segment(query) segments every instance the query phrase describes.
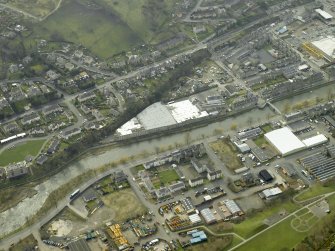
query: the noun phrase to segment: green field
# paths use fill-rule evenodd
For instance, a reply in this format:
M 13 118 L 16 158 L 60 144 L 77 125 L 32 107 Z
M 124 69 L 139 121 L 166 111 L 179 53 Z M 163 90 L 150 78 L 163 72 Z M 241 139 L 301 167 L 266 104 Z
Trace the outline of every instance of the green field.
M 46 140 L 32 140 L 34 141 L 29 141 L 19 145 L 11 149 L 7 149 L 0 154 L 0 166 L 5 166 L 9 164 L 10 163 L 22 161 L 26 158 L 25 157 L 29 155 L 36 156 L 39 152 L 45 141 Z
M 132 47 L 141 43 L 142 41 L 140 37 L 121 19 L 118 16 L 102 7 L 98 8 L 90 8 L 78 1 L 65 1 L 61 8 L 56 13 L 52 15 L 44 21 L 38 24 L 33 27 L 35 37 L 42 38 L 53 41 L 69 41 L 78 44 L 82 44 L 97 55 L 103 58 L 107 58 L 118 52 L 129 50 Z
M 97 0 L 93 1 L 65 0 L 62 5 L 57 11 L 42 22 L 33 25 L 33 39 L 39 39 L 43 38 L 49 41 L 67 41 L 83 45 L 99 57 L 106 58 L 121 52 L 128 52 L 129 50 L 146 42 L 150 42 L 163 34 L 168 33 L 171 38 L 168 25 L 174 4 L 177 0 L 165 0 L 161 1 L 151 0 Z
M 174 181 L 179 180 L 179 177 L 175 170 L 165 170 L 167 171 L 163 171 L 158 174 L 159 176 L 160 181 L 165 184 L 168 184 Z
M 294 211 L 298 209 L 300 207 L 299 206 L 289 201 L 289 202 L 277 204 L 270 207 L 266 209 L 262 212 L 257 213 L 253 216 L 247 218 L 247 219 L 242 222 L 238 224 L 234 224 L 234 232 L 242 236 L 243 237 L 247 238 L 266 228 L 266 225 L 262 224 L 264 220 L 272 215 L 281 211 L 284 210 L 289 213 Z
M 24 11 L 39 18 L 43 17 L 47 15 L 53 10 L 55 9 L 57 5 L 60 0 L 23 0 L 25 1 L 19 0 L 10 0 L 9 5 Z
M 329 193 L 335 191 L 335 186 L 333 185 L 324 185 L 319 183 L 314 185 L 307 190 L 303 192 L 298 196 L 296 198 L 297 201 L 302 201 L 307 200 L 320 195 L 322 194 Z
M 97 0 L 103 5 L 105 5 L 112 9 L 131 29 L 141 37 L 143 41 L 149 42 L 154 35 L 164 23 L 168 20 L 169 16 L 168 13 L 172 5 L 175 0 L 165 0 L 161 1 L 151 0 L 121 0 L 123 1 L 115 0 Z
M 308 232 L 299 233 L 292 229 L 290 224 L 293 217 L 290 217 L 284 221 L 248 242 L 244 245 L 236 249 L 240 251 L 249 251 L 276 250 L 280 250 L 284 248 L 289 248 L 286 250 L 291 250 L 302 240 L 308 235 Z
M 291 226 L 291 221 L 295 218 L 293 216 L 280 223 L 267 231 L 259 235 L 236 250 L 241 251 L 251 251 L 255 250 L 259 251 L 266 250 L 291 250 L 306 237 L 313 233 L 317 229 L 322 229 L 325 224 L 329 224 L 330 220 L 334 218 L 335 214 L 334 210 L 335 208 L 335 195 L 327 198 L 331 211 L 330 213 L 320 220 L 319 220 L 314 216 L 308 221 L 308 225 L 313 226 L 313 228 L 306 232 L 298 232 L 294 230 Z M 301 210 L 305 213 L 307 210 Z M 308 216 L 312 216 L 309 213 Z M 260 243 L 263 245 L 260 247 Z M 301 215 L 300 211 L 298 214 Z

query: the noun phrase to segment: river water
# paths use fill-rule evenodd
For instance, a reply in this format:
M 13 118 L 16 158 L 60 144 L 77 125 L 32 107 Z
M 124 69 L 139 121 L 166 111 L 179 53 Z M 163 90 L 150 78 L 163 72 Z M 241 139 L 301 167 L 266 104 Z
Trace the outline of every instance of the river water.
M 89 155 L 69 166 L 59 173 L 53 176 L 48 180 L 35 187 L 37 194 L 31 198 L 27 198 L 12 208 L 0 214 L 0 227 L 2 235 L 12 232 L 21 226 L 40 209 L 50 193 L 79 175 L 90 169 L 95 169 L 108 163 L 132 156 L 136 156 L 145 153 L 149 155 L 154 155 L 160 149 L 176 148 L 188 142 L 200 140 L 203 138 L 210 137 L 216 134 L 229 133 L 230 129 L 233 124 L 239 129 L 247 128 L 252 124 L 260 124 L 272 119 L 279 118 L 268 108 L 261 110 L 255 109 L 251 111 L 232 118 L 227 119 L 223 121 L 210 124 L 204 127 L 193 129 L 188 132 L 179 133 L 159 138 L 132 144 L 120 147 L 107 149 L 103 152 L 94 155 Z M 317 96 L 327 98 L 328 93 L 331 91 L 335 93 L 335 85 L 324 87 L 292 98 L 275 103 L 275 104 L 281 111 L 287 102 L 291 103 L 299 103 L 306 99 L 312 99 Z

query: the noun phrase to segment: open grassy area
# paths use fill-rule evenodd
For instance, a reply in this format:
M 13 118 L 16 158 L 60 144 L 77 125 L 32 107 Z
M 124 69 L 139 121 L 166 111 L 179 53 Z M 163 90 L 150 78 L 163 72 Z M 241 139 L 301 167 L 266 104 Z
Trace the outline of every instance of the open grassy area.
M 169 13 L 173 3 L 176 0 L 151 1 L 153 0 L 121 0 L 123 1 L 115 0 L 97 0 L 101 3 L 106 6 L 107 6 L 117 13 L 120 18 L 134 31 L 145 41 L 148 42 L 153 37 L 155 33 L 153 25 L 155 24 L 157 28 L 163 25 L 167 21 L 169 17 Z M 149 15 L 145 15 L 145 8 L 153 14 L 150 18 Z
M 126 52 L 135 47 L 147 43 L 158 43 L 165 39 L 173 37 L 179 31 L 168 25 L 175 5 L 179 0 L 164 0 L 160 1 L 152 0 L 106 0 L 80 1 L 64 0 L 60 8 L 45 20 L 32 27 L 33 34 L 29 39 L 39 39 L 43 38 L 49 41 L 67 41 L 83 45 L 98 56 L 106 59 L 121 52 Z M 47 0 L 51 2 L 58 0 Z M 37 2 L 43 1 L 39 0 Z
M 244 251 L 275 250 L 280 250 L 284 248 L 289 248 L 286 250 L 290 250 L 294 247 L 303 239 L 308 235 L 308 232 L 297 232 L 291 228 L 291 221 L 293 218 L 292 216 L 284 221 L 260 235 L 248 242 L 244 245 L 235 250 Z
M 175 170 L 164 170 L 166 171 L 159 172 L 158 176 L 159 176 L 160 181 L 165 184 L 168 184 L 174 181 L 179 180 L 179 177 Z
M 63 40 L 73 42 L 78 44 L 82 44 L 97 55 L 103 58 L 107 58 L 116 53 L 129 50 L 133 46 L 141 44 L 142 40 L 124 21 L 111 11 L 98 5 L 95 8 L 86 6 L 85 2 L 65 0 L 61 7 L 52 15 L 48 17 L 45 21 L 33 26 L 34 36 L 37 38 L 45 38 L 52 41 L 61 41 Z
M 261 126 L 261 128 L 265 133 L 269 132 L 273 130 L 272 126 L 269 124 L 265 124 L 267 125 Z
M 284 203 L 279 203 L 275 205 L 271 206 L 263 211 L 256 214 L 250 217 L 246 217 L 248 218 L 242 222 L 238 224 L 234 224 L 234 232 L 235 232 L 243 237 L 247 238 L 266 228 L 266 225 L 262 224 L 264 220 L 272 215 L 281 211 L 284 210 L 289 213 L 294 211 L 298 209 L 300 207 L 292 202 L 289 201 Z
M 320 220 L 317 219 L 317 217 L 313 217 L 308 221 L 308 225 L 313 226 L 309 231 L 303 232 L 298 232 L 294 230 L 291 226 L 291 221 L 293 220 L 293 216 L 282 222 L 260 235 L 245 244 L 236 250 L 242 251 L 265 250 L 292 250 L 299 242 L 312 233 L 317 229 L 322 229 L 324 224 L 329 224 L 330 220 L 335 217 L 335 197 L 334 195 L 326 199 L 330 207 L 330 213 Z M 260 249 L 260 243 L 262 243 L 262 249 Z
M 34 141 L 29 141 L 21 144 L 11 149 L 7 149 L 0 154 L 0 166 L 5 166 L 9 164 L 10 163 L 22 161 L 26 158 L 25 157 L 29 155 L 36 156 L 39 152 L 45 141 L 46 140 L 32 140 Z
M 222 161 L 229 169 L 234 170 L 242 167 L 242 163 L 238 156 L 237 155 L 238 153 L 230 141 L 226 139 L 222 140 L 220 140 L 210 143 L 210 147 L 212 148 L 215 153 L 216 151 L 218 155 Z
M 303 192 L 298 196 L 296 198 L 297 201 L 304 201 L 310 199 L 319 195 L 335 191 L 335 185 L 328 184 L 327 186 L 323 184 L 319 183 L 318 183 L 314 185 L 307 190 Z
M 105 205 L 115 212 L 115 216 L 114 220 L 118 222 L 120 222 L 130 218 L 133 218 L 141 215 L 145 213 L 146 209 L 141 203 L 131 189 L 125 189 L 120 191 L 112 193 L 101 198 Z
M 30 250 L 34 250 L 34 247 L 37 246 L 37 241 L 31 233 L 30 235 L 19 242 L 12 247 L 9 248 L 9 251 L 15 251 Z
M 131 168 L 131 172 L 134 176 L 137 175 L 138 172 L 145 169 L 143 165 L 139 165 Z
M 26 12 L 32 15 L 40 18 L 45 16 L 49 14 L 51 11 L 55 9 L 57 5 L 60 0 L 23 0 L 25 1 L 19 0 L 10 0 L 9 5 Z
M 268 145 L 268 143 L 265 138 L 264 135 L 260 135 L 262 136 L 258 136 L 257 138 L 253 140 L 256 145 L 261 148 L 266 145 Z

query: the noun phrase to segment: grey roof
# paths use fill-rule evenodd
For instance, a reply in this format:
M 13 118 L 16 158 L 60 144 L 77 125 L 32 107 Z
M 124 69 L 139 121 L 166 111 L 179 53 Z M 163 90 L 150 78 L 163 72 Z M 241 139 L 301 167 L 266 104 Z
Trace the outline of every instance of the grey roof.
M 226 199 L 228 200 L 224 200 L 224 202 L 229 211 L 233 214 L 237 213 L 242 211 L 239 206 L 238 206 L 234 200 Z
M 204 219 L 205 219 L 206 223 L 211 223 L 215 221 L 216 221 L 216 219 L 214 215 L 210 209 L 208 208 L 204 208 L 206 209 L 202 209 L 200 212 Z
M 188 198 L 183 199 L 180 201 L 187 212 L 188 211 L 194 209 L 194 205 L 193 204 L 190 197 L 186 197 Z
M 42 165 L 47 161 L 48 157 L 45 155 L 41 155 L 36 159 L 36 163 L 40 165 Z
M 97 195 L 95 194 L 93 190 L 89 189 L 90 190 L 85 191 L 83 195 L 82 196 L 83 200 L 86 202 L 88 202 L 96 199 L 97 197 Z
M 238 137 L 240 140 L 245 139 L 253 138 L 257 136 L 262 133 L 262 132 L 261 128 L 257 127 L 255 128 L 254 128 L 240 132 L 238 133 Z
M 70 250 L 71 251 L 91 251 L 91 250 L 86 241 L 84 240 L 86 239 L 80 239 L 75 241 L 74 241 L 68 244 L 68 246 Z
M 180 181 L 178 181 L 178 182 L 169 186 L 169 190 L 170 188 L 171 192 L 175 192 L 181 190 L 185 188 L 185 186 L 184 182 Z
M 302 165 L 306 168 L 317 178 L 322 181 L 331 178 L 335 176 L 335 163 L 334 159 L 326 156 L 322 153 L 316 153 L 316 154 L 302 158 L 301 161 Z

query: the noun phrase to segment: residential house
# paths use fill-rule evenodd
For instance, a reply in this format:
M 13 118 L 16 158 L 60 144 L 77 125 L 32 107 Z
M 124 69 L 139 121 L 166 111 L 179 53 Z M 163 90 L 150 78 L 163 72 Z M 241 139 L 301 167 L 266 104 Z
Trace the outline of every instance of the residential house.
M 63 112 L 63 108 L 61 107 L 57 104 L 49 106 L 44 109 L 43 110 L 42 112 L 44 116 L 48 116 L 50 114 L 54 113 Z
M 40 120 L 41 118 L 39 114 L 37 113 L 32 113 L 22 118 L 21 123 L 24 125 L 29 125 L 35 122 L 41 121 Z
M 189 183 L 190 187 L 195 187 L 199 185 L 202 185 L 204 183 L 204 179 L 201 177 L 196 177 L 198 178 L 190 179 L 189 178 Z
M 66 130 L 61 134 L 61 136 L 62 138 L 67 140 L 72 137 L 81 133 L 81 128 L 72 128 L 74 129 Z
M 80 102 L 84 102 L 88 100 L 92 99 L 96 97 L 96 94 L 93 92 L 85 92 L 82 94 L 77 96 L 78 101 Z

